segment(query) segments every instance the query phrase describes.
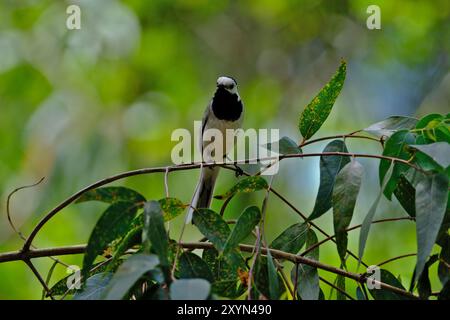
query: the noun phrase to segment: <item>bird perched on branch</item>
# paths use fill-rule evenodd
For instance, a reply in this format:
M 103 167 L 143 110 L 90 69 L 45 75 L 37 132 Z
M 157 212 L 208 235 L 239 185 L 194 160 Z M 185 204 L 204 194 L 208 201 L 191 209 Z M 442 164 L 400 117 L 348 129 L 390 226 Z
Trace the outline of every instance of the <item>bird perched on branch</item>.
M 203 161 L 221 161 L 225 159 L 218 159 L 216 155 L 204 155 L 203 152 L 209 143 L 208 130 L 213 129 L 217 129 L 222 133 L 223 141 L 223 152 L 219 153 L 224 158 L 234 146 L 234 139 L 227 139 L 226 130 L 231 129 L 235 130 L 241 128 L 244 108 L 237 89 L 237 84 L 236 80 L 230 77 L 222 76 L 217 79 L 217 85 L 215 93 L 212 99 L 204 112 L 200 137 L 200 150 L 202 151 Z M 202 168 L 200 179 L 195 191 L 191 205 L 195 208 L 209 208 L 212 198 L 215 184 L 220 168 L 216 166 Z M 191 207 L 188 216 L 192 218 L 193 209 Z

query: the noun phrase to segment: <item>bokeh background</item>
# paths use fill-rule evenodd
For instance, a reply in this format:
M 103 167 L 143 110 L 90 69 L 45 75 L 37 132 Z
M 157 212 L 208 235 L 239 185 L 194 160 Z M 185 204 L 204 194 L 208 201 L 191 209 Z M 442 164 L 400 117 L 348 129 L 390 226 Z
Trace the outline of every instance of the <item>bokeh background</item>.
M 6 196 L 16 187 L 32 183 L 45 176 L 45 181 L 35 188 L 22 191 L 13 197 L 11 207 L 14 221 L 26 236 L 46 211 L 82 187 L 98 179 L 126 170 L 170 164 L 171 134 L 175 128 L 193 129 L 193 121 L 201 118 L 204 108 L 214 92 L 216 78 L 223 74 L 236 77 L 246 108 L 244 128 L 280 128 L 280 133 L 298 141 L 297 119 L 303 108 L 335 71 L 342 57 L 348 62 L 347 81 L 331 114 L 318 136 L 353 132 L 393 114 L 417 116 L 432 112 L 448 112 L 450 99 L 449 49 L 450 43 L 450 4 L 447 0 L 387 1 L 341 0 L 278 1 L 136 0 L 71 0 L 0 0 L 0 251 L 17 250 L 23 243 L 6 222 Z M 44 247 L 85 243 L 105 205 L 87 203 L 68 207 L 45 226 L 33 244 Z M 308 216 L 312 210 L 319 183 L 319 159 L 285 160 L 273 185 Z M 364 260 L 370 264 L 416 250 L 414 224 L 409 221 L 373 226 Z M 22 262 L 0 263 L 0 299 L 40 299 L 41 287 L 28 268 Z M 363 184 L 352 225 L 361 222 L 378 190 L 377 160 L 361 160 L 366 169 Z M 274 197 L 270 199 L 267 215 L 267 238 L 271 240 L 289 225 L 301 221 L 296 214 Z M 149 199 L 158 199 L 164 196 L 163 174 L 129 178 L 114 184 L 136 188 Z M 169 174 L 170 195 L 189 202 L 197 180 L 198 171 Z M 413 257 L 391 263 L 387 267 L 408 286 L 415 262 Z M 246 205 L 262 201 L 262 193 L 236 196 L 228 209 L 227 218 L 236 217 Z M 81 8 L 81 30 L 67 30 L 66 25 L 66 7 L 77 3 Z M 367 30 L 367 8 L 372 3 L 381 7 L 381 30 Z M 405 216 L 395 200 L 391 203 L 383 199 L 376 218 Z M 348 141 L 349 148 L 354 152 L 380 153 L 379 144 L 368 142 Z M 338 257 L 333 243 L 321 247 L 321 260 L 338 266 Z M 222 172 L 216 191 L 224 192 L 233 184 L 234 178 L 230 172 Z M 332 217 L 330 212 L 317 221 L 332 234 Z M 52 263 L 49 259 L 33 260 L 44 276 Z M 176 238 L 183 220 L 181 216 L 171 223 L 171 235 Z M 199 236 L 194 227 L 188 227 L 185 240 L 197 240 Z M 356 252 L 358 231 L 351 233 L 349 248 Z M 81 256 L 63 257 L 66 263 L 81 264 Z M 53 282 L 66 274 L 64 268 L 56 267 Z M 323 150 L 325 142 L 307 148 L 311 152 Z M 354 295 L 354 285 L 348 280 L 349 294 Z M 330 289 L 323 283 L 322 288 L 328 298 Z M 333 275 L 321 272 L 322 276 L 333 281 Z M 350 270 L 355 271 L 355 264 L 349 263 Z

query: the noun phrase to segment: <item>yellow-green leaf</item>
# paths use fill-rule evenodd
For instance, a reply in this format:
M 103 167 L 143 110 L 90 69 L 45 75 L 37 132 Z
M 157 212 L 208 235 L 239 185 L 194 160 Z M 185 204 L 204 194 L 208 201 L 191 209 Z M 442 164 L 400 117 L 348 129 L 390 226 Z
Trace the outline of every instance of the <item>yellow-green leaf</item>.
M 260 176 L 250 176 L 241 180 L 228 191 L 224 194 L 215 196 L 215 198 L 221 200 L 226 199 L 232 196 L 237 193 L 248 193 L 269 188 L 266 180 Z
M 332 78 L 320 91 L 306 107 L 301 114 L 299 124 L 299 129 L 305 141 L 306 140 L 312 137 L 320 128 L 327 118 L 343 86 L 346 75 L 346 65 L 345 61 L 342 61 L 337 72 Z

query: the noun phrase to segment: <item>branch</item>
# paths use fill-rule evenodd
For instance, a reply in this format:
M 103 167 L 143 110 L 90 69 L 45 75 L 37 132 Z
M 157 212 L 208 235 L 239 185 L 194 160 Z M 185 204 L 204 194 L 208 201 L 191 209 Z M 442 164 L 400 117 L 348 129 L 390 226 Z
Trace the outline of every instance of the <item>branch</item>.
M 0 254 L 0 262 L 13 261 L 22 260 L 26 262 L 33 258 L 46 257 L 50 255 L 54 256 L 76 254 L 83 254 L 86 248 L 86 245 L 76 245 L 74 246 L 60 247 L 32 250 L 26 252 L 18 251 L 11 252 Z M 289 253 L 274 249 L 268 249 L 274 258 L 287 260 L 297 264 L 300 263 L 307 265 L 352 279 L 359 283 L 363 283 L 368 279 L 367 275 L 355 273 L 340 269 L 300 255 L 291 254 Z M 371 279 L 372 283 L 379 284 L 381 288 L 391 291 L 403 296 L 413 299 L 418 299 L 418 297 L 409 292 L 382 282 Z M 191 243 L 183 243 L 179 244 L 184 248 L 189 249 L 210 249 L 214 247 L 211 243 L 197 242 Z M 252 252 L 256 249 L 254 245 L 240 244 L 239 247 L 242 252 Z M 263 254 L 267 254 L 267 248 L 261 247 L 260 249 Z
M 39 231 L 53 216 L 73 202 L 86 192 L 99 187 L 124 178 L 145 174 L 156 173 L 163 173 L 167 174 L 168 172 L 195 169 L 203 167 L 220 166 L 230 170 L 236 171 L 236 169 L 228 167 L 230 164 L 235 165 L 249 163 L 255 163 L 263 161 L 273 160 L 277 159 L 281 160 L 289 158 L 298 158 L 324 156 L 342 156 L 359 157 L 383 159 L 402 163 L 421 171 L 423 170 L 406 160 L 397 158 L 378 155 L 337 152 L 325 152 L 321 153 L 297 154 L 282 155 L 279 157 L 272 157 L 248 159 L 232 161 L 227 161 L 220 163 L 209 163 L 203 162 L 161 167 L 139 169 L 125 172 L 102 179 L 80 190 L 59 204 L 42 218 L 29 235 L 22 249 L 25 252 L 30 250 L 32 242 Z

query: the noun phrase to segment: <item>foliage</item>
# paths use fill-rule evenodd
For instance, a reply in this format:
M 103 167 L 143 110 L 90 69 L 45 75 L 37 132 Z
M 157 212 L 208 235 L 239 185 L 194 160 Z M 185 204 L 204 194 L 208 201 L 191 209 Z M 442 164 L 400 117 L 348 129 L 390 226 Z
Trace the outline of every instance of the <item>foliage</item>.
M 364 130 L 377 138 L 370 138 L 383 144 L 382 155 L 368 155 L 349 152 L 345 142 L 347 138 L 359 138 L 352 133 L 329 143 L 320 155 L 320 184 L 315 205 L 308 218 L 300 213 L 302 220 L 288 227 L 268 245 L 265 233 L 265 216 L 277 212 L 266 212 L 266 206 L 253 205 L 244 209 L 233 224 L 213 209 L 194 209 L 193 226 L 205 237 L 201 242 L 189 244 L 173 239 L 167 228 L 167 222 L 181 214 L 189 205 L 174 197 L 149 201 L 137 191 L 122 187 L 100 187 L 81 194 L 75 202 L 102 201 L 109 205 L 98 220 L 89 238 L 84 256 L 81 290 L 68 292 L 75 299 L 212 299 L 220 297 L 237 298 L 294 299 L 325 299 L 320 284 L 320 275 L 324 270 L 338 274 L 333 285 L 337 299 L 353 298 L 348 289 L 349 279 L 360 281 L 355 298 L 380 300 L 418 298 L 426 299 L 433 297 L 449 299 L 449 233 L 450 216 L 449 201 L 450 115 L 431 114 L 418 120 L 404 117 L 391 117 Z M 365 246 L 378 204 L 383 195 L 389 201 L 394 195 L 416 223 L 417 245 L 417 262 L 410 290 L 406 290 L 399 279 L 386 269 L 380 269 L 379 290 L 366 284 L 367 274 L 356 275 L 348 271 L 346 262 L 351 256 L 363 263 Z M 326 120 L 343 86 L 346 74 L 346 63 L 342 62 L 335 76 L 326 84 L 301 113 L 299 130 L 303 138 L 301 145 L 292 146 L 294 139 L 283 137 L 279 142 L 285 151 L 281 154 L 299 158 L 306 157 L 305 148 Z M 348 248 L 348 232 L 359 228 L 350 228 L 363 180 L 363 166 L 356 158 L 376 158 L 380 160 L 379 171 L 380 189 L 360 228 L 359 255 L 354 255 Z M 256 174 L 239 179 L 226 193 L 214 198 L 224 200 L 223 209 L 235 196 L 265 191 L 266 199 L 274 190 L 262 175 Z M 341 264 L 337 272 L 320 261 L 319 246 L 329 240 L 335 241 Z M 335 236 L 328 236 L 313 220 L 325 215 L 331 208 Z M 429 279 L 431 265 L 439 260 L 438 276 L 442 283 L 440 288 L 432 288 Z M 292 264 L 291 280 L 285 276 L 282 262 Z M 49 294 L 62 296 L 61 281 L 50 290 Z M 328 238 L 320 242 L 316 230 Z M 440 247 L 440 254 L 431 255 L 434 247 Z M 95 261 L 102 261 L 107 267 L 98 268 Z M 202 249 L 201 256 L 190 249 Z

